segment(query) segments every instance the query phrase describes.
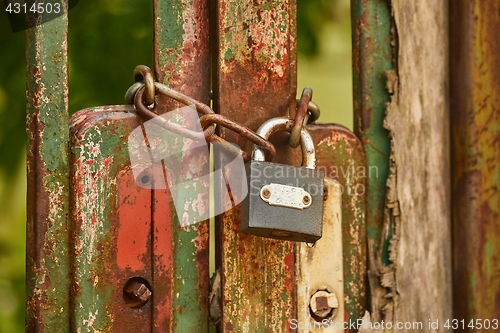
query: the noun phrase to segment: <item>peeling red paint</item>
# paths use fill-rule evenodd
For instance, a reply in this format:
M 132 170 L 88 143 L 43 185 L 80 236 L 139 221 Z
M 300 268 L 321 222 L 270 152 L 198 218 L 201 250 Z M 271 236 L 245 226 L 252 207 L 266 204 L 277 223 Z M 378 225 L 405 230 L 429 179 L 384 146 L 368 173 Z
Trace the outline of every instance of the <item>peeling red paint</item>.
M 172 299 L 173 295 L 174 271 L 174 239 L 173 241 L 174 234 L 172 228 L 177 222 L 170 219 L 173 215 L 170 206 L 171 196 L 168 190 L 153 190 L 153 219 L 154 223 L 153 230 L 153 240 L 155 299 L 157 302 L 155 306 L 154 327 L 154 332 L 172 332 L 173 324 L 173 320 L 171 313 L 173 304 Z
M 154 190 L 153 196 L 160 201 L 154 204 L 155 227 L 161 224 L 165 229 L 155 230 L 155 242 L 154 249 L 157 262 L 159 276 L 154 275 L 162 297 L 161 310 L 157 307 L 155 311 L 155 332 L 173 332 L 204 331 L 208 329 L 208 293 L 209 285 L 208 262 L 208 221 L 200 222 L 193 226 L 188 225 L 187 212 L 174 212 L 171 193 Z M 172 88 L 206 104 L 210 104 L 211 75 L 210 68 L 210 28 L 209 23 L 210 3 L 204 0 L 183 0 L 176 2 L 167 2 L 154 0 L 155 17 L 154 58 L 156 79 Z M 183 163 L 186 167 L 186 174 L 176 175 L 180 180 L 208 173 L 208 160 L 202 160 L 199 154 L 184 154 Z M 158 113 L 164 113 L 178 107 L 178 103 L 164 96 L 158 96 Z M 193 197 L 188 200 L 185 208 L 198 213 L 204 208 L 196 206 L 195 202 L 200 202 L 199 197 Z M 189 247 L 180 240 L 187 241 L 185 235 L 189 235 Z M 189 258 L 189 263 L 179 262 L 180 258 Z M 177 213 L 182 223 L 179 224 Z
M 117 212 L 119 224 L 117 232 L 116 251 L 117 249 L 117 266 L 122 269 L 129 269 L 133 271 L 141 271 L 145 269 L 145 265 L 144 261 L 148 251 L 150 238 L 149 237 L 150 233 L 151 195 L 150 191 L 140 188 L 135 184 L 135 180 L 131 171 L 124 170 L 119 174 L 117 183 L 118 191 L 118 203 Z

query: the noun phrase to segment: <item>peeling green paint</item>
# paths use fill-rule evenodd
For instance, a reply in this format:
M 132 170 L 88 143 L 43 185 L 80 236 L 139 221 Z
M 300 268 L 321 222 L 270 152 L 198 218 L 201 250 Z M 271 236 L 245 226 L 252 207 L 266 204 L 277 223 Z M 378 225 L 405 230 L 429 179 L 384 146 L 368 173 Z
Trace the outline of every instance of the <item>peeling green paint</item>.
M 68 150 L 67 65 L 67 13 L 46 23 L 27 30 L 27 131 L 28 143 L 27 166 L 28 171 L 27 220 L 27 266 L 26 279 L 27 321 L 26 330 L 35 332 L 69 332 L 69 295 L 70 273 L 68 250 L 68 223 L 67 219 L 69 208 Z
M 379 171 L 379 177 L 368 178 L 368 196 L 367 217 L 368 235 L 372 245 L 374 253 L 378 253 L 378 248 L 382 231 L 386 189 L 386 183 L 389 172 L 389 162 L 390 148 L 388 132 L 383 125 L 386 105 L 390 100 L 390 95 L 387 89 L 386 72 L 394 68 L 393 60 L 392 31 L 392 19 L 390 11 L 389 1 L 377 1 L 353 0 L 352 6 L 353 54 L 354 109 L 355 115 L 354 128 L 356 133 L 362 141 L 366 152 L 367 166 L 376 166 Z M 386 247 L 384 257 L 388 258 Z M 390 262 L 384 262 L 387 266 Z
M 218 39 L 214 40 L 214 47 L 218 50 L 215 66 L 216 80 L 214 105 L 218 108 L 219 113 L 246 124 L 255 130 L 266 119 L 286 115 L 296 108 L 296 59 L 294 18 L 296 9 L 294 1 L 243 1 L 221 0 L 215 5 L 219 16 L 217 22 Z M 220 251 L 218 259 L 222 278 L 222 307 L 223 317 L 219 328 L 220 332 L 291 332 L 289 321 L 295 317 L 296 300 L 294 291 L 295 277 L 294 244 L 290 242 L 285 242 L 250 236 L 240 232 L 239 227 L 241 216 L 240 208 L 236 207 L 218 217 L 216 237 Z M 231 142 L 237 142 L 244 147 L 247 141 L 229 131 L 222 130 L 221 135 Z M 283 163 L 289 162 L 289 153 L 279 157 Z
M 224 32 L 220 40 L 220 51 L 226 61 L 233 59 L 243 63 L 255 59 L 264 64 L 273 72 L 280 73 L 282 70 L 280 63 L 282 59 L 285 55 L 290 56 L 289 52 L 290 42 L 288 34 L 289 28 L 292 23 L 289 11 L 289 5 L 287 1 L 266 2 L 256 5 L 250 2 L 227 1 L 224 5 L 221 15 L 223 18 Z M 221 69 L 226 70 L 225 65 Z
M 185 33 L 182 14 L 184 7 L 182 0 L 169 0 L 165 1 L 159 1 L 155 2 L 156 6 L 155 10 L 156 28 L 163 33 L 157 33 L 157 39 L 156 43 L 159 51 L 158 58 L 158 64 L 163 68 L 167 65 L 175 64 L 177 72 L 181 72 L 182 47 L 184 39 L 183 37 Z M 171 74 L 171 73 L 165 73 L 164 83 L 168 84 L 168 80 Z
M 224 55 L 224 59 L 227 60 L 229 60 L 233 58 L 233 54 L 231 49 L 227 49 Z
M 73 192 L 74 197 L 72 210 L 76 220 L 82 222 L 81 227 L 76 230 L 74 245 L 75 255 L 73 259 L 74 275 L 77 290 L 73 295 L 73 307 L 74 311 L 72 322 L 75 328 L 83 332 L 112 331 L 113 305 L 116 301 L 113 297 L 113 289 L 108 284 L 104 277 L 112 273 L 107 266 L 108 262 L 113 262 L 117 251 L 110 242 L 110 238 L 114 226 L 112 222 L 115 211 L 116 176 L 128 159 L 127 142 L 126 138 L 130 129 L 125 128 L 119 123 L 106 122 L 108 123 L 99 123 L 85 131 L 79 141 L 74 136 L 71 147 L 72 155 L 72 181 L 77 187 Z

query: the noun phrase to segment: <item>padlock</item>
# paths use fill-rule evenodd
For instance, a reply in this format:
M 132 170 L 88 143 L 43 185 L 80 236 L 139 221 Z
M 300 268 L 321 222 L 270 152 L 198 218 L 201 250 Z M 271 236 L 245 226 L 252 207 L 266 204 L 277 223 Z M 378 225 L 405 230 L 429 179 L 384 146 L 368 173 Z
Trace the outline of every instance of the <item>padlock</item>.
M 324 185 L 324 176 L 322 172 L 315 170 L 315 152 L 313 140 L 305 128 L 301 129 L 300 143 L 302 150 L 302 166 L 298 167 L 290 165 L 266 162 L 264 150 L 254 145 L 252 159 L 246 165 L 249 193 L 242 205 L 241 231 L 253 235 L 277 239 L 313 243 L 321 238 L 322 232 Z M 290 132 L 293 127 L 293 120 L 285 117 L 268 119 L 256 132 L 266 140 L 274 133 L 281 131 L 286 131 Z

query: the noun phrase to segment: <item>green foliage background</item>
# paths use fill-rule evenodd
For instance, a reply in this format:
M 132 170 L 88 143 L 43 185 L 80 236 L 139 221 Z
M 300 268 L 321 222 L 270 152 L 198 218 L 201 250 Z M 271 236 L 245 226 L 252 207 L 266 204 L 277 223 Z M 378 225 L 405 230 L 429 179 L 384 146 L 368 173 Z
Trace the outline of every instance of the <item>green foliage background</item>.
M 81 2 L 69 13 L 69 43 L 70 113 L 91 106 L 123 103 L 124 92 L 133 81 L 132 70 L 138 64 L 152 65 L 152 1 L 122 0 L 86 0 Z M 25 220 L 25 147 L 26 143 L 25 120 L 25 32 L 12 33 L 6 13 L 2 11 L 0 15 L 0 333 L 24 332 Z M 322 109 L 321 122 L 339 122 L 352 128 L 349 0 L 298 0 L 299 95 L 301 88 L 307 85 L 314 89 L 314 100 Z

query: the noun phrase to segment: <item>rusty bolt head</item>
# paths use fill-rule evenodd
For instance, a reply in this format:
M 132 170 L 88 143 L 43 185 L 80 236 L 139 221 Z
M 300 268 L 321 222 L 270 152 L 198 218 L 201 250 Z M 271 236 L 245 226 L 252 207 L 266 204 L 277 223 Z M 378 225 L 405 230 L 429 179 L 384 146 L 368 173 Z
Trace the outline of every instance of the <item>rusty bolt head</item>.
M 271 193 L 270 189 L 266 188 L 265 187 L 262 191 L 262 195 L 265 199 L 269 199 L 271 197 Z
M 338 300 L 335 294 L 324 290 L 320 290 L 311 296 L 310 303 L 310 308 L 313 315 L 320 318 L 325 318 L 334 317 L 338 310 Z
M 328 305 L 328 301 L 327 297 L 321 296 L 316 298 L 316 303 L 317 311 L 329 311 L 330 309 Z
M 148 301 L 152 294 L 152 293 L 148 286 L 139 278 L 131 278 L 125 285 L 123 290 L 123 294 L 125 302 L 132 308 L 139 307 L 143 305 Z
M 309 204 L 311 199 L 308 195 L 304 195 L 303 199 L 303 203 L 306 205 L 307 205 Z

